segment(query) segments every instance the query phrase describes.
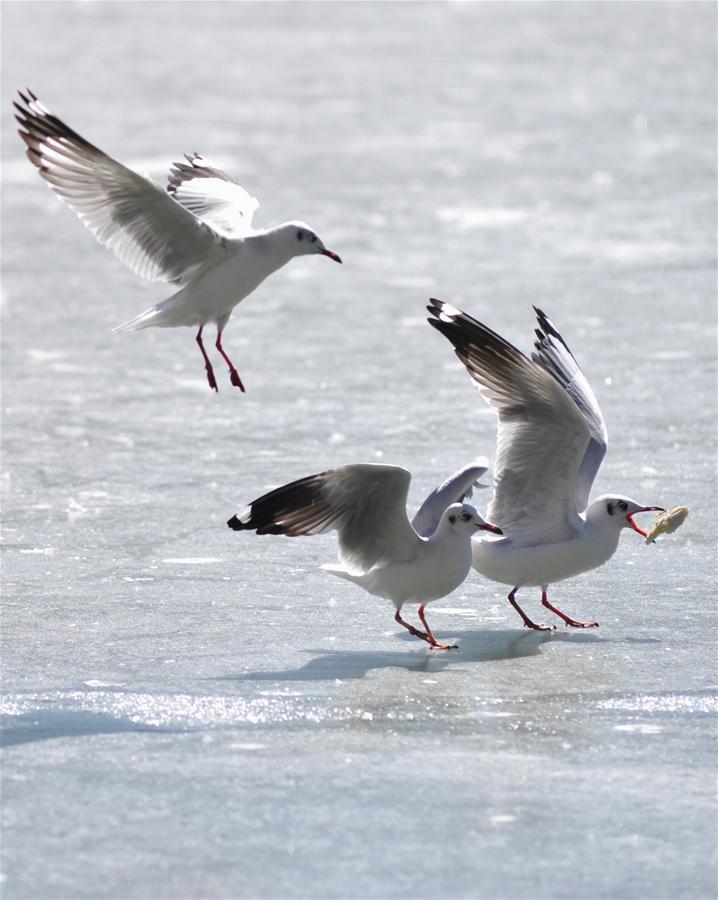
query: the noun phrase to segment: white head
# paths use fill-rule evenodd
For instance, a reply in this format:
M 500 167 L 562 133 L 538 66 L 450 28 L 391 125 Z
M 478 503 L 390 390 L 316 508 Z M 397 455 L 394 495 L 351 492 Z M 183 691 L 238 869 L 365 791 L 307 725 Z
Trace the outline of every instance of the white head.
M 322 240 L 311 227 L 300 221 L 290 221 L 274 229 L 275 234 L 280 235 L 291 257 L 302 255 L 317 254 L 322 254 L 339 263 L 343 262 L 338 254 L 326 248 Z
M 639 527 L 632 518 L 637 513 L 652 511 L 664 512 L 663 508 L 655 506 L 643 506 L 627 497 L 619 495 L 603 495 L 591 503 L 586 512 L 587 520 L 600 523 L 619 530 L 625 527 L 630 527 L 645 538 L 646 532 Z
M 442 518 L 442 523 L 451 530 L 459 534 L 472 535 L 479 530 L 488 531 L 499 535 L 503 534 L 500 528 L 487 522 L 473 506 L 463 503 L 453 503 L 445 511 Z

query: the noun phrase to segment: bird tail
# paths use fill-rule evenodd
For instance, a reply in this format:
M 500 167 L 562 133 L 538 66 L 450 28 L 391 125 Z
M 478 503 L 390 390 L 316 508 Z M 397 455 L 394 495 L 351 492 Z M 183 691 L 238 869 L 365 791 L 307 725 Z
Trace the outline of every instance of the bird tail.
M 358 582 L 356 577 L 339 566 L 329 564 L 325 564 L 319 567 L 323 571 L 333 575 L 358 584 Z
M 190 299 L 185 293 L 183 289 L 157 304 L 150 307 L 128 321 L 113 329 L 113 333 L 139 330 L 150 327 L 168 327 L 180 325 L 192 325 L 197 323 L 196 314 L 192 315 Z
M 161 324 L 157 320 L 160 315 L 159 304 L 147 309 L 138 315 L 117 327 L 113 329 L 113 333 L 117 333 L 138 330 Z

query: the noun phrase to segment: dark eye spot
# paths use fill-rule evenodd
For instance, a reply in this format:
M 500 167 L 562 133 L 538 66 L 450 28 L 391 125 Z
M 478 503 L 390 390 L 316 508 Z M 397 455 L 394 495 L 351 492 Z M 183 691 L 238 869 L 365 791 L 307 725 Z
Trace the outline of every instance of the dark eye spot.
M 296 236 L 297 238 L 297 240 L 302 241 L 304 237 L 304 232 L 302 231 L 298 231 Z
M 312 234 L 310 240 L 313 243 L 315 243 L 317 239 L 316 235 Z
M 626 511 L 627 509 L 627 503 L 624 501 L 620 501 L 618 505 L 620 510 L 622 511 Z
M 462 519 L 465 521 L 469 521 L 471 517 L 471 515 L 467 513 L 463 513 L 465 514 L 462 514 Z
M 609 515 L 613 515 L 613 503 L 614 502 L 610 501 L 607 504 L 607 511 Z
M 449 518 L 450 523 L 453 524 L 456 522 L 456 516 L 452 514 Z

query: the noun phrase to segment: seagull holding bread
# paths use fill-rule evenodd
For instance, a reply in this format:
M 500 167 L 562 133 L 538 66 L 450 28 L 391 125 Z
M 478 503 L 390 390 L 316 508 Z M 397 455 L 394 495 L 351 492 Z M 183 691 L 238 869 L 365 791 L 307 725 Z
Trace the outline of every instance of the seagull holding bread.
M 339 564 L 322 566 L 325 571 L 359 585 L 370 594 L 390 600 L 396 609 L 395 620 L 413 635 L 425 641 L 434 649 L 448 650 L 454 648 L 437 640 L 426 620 L 425 605 L 450 593 L 462 583 L 470 571 L 472 559 L 471 537 L 480 531 L 501 535 L 501 530 L 488 522 L 470 505 L 460 502 L 487 467 L 479 459 L 427 497 L 412 525 L 407 517 L 406 504 L 411 475 L 405 468 L 376 464 L 349 465 L 305 477 L 280 487 L 253 501 L 229 520 L 227 525 L 235 531 L 252 530 L 259 534 L 298 536 L 318 534 L 336 530 L 338 534 Z M 426 631 L 415 628 L 401 617 L 401 609 L 405 603 L 419 604 L 418 615 Z M 432 532 L 427 538 L 416 529 L 426 528 Z
M 74 211 L 102 245 L 109 247 L 137 276 L 181 286 L 177 292 L 114 330 L 131 331 L 151 327 L 189 326 L 198 328 L 196 340 L 201 351 L 210 388 L 218 390 L 216 378 L 202 339 L 203 327 L 212 322 L 217 330 L 215 346 L 228 365 L 231 384 L 245 391 L 237 369 L 222 347 L 222 334 L 235 306 L 274 272 L 298 255 L 320 254 L 341 262 L 308 225 L 294 220 L 264 231 L 252 227 L 252 217 L 259 204 L 243 188 L 197 153 L 185 156 L 186 161 L 172 164 L 166 191 L 149 178 L 132 171 L 85 140 L 51 112 L 29 91 L 19 94 L 21 103 L 14 103 L 28 157 L 59 198 Z
M 542 310 L 535 309 L 538 321 L 534 351 L 530 359 L 485 325 L 448 303 L 431 299 L 429 323 L 449 340 L 486 402 L 498 413 L 497 449 L 494 470 L 494 493 L 486 514 L 503 531 L 503 537 L 485 536 L 472 541 L 474 568 L 491 580 L 512 586 L 508 599 L 530 629 L 551 630 L 550 626 L 534 623 L 516 602 L 516 593 L 523 587 L 540 586 L 543 606 L 574 628 L 597 627 L 597 621 L 580 622 L 553 606 L 546 595 L 549 585 L 602 565 L 614 554 L 623 528 L 631 528 L 645 537 L 646 533 L 632 519 L 636 514 L 653 510 L 663 512 L 662 507 L 642 505 L 622 495 L 603 495 L 589 504 L 589 493 L 607 448 L 607 431 L 599 405 L 567 344 Z

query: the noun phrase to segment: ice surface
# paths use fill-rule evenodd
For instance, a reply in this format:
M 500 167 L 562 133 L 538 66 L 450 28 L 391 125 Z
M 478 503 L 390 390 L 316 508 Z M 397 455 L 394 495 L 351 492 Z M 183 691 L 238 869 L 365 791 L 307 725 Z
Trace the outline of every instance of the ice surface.
M 382 4 L 239 4 L 178 4 L 5 4 L 3 10 L 3 521 L 4 525 L 2 891 L 3 898 L 456 897 L 505 898 L 704 898 L 716 895 L 715 692 L 715 6 L 708 4 Z M 594 493 L 612 490 L 652 505 L 690 504 L 692 517 L 671 539 L 649 547 L 628 532 L 608 566 L 553 588 L 558 607 L 601 623 L 596 632 L 525 633 L 500 587 L 473 576 L 454 594 L 428 610 L 438 636 L 461 644 L 454 654 L 433 654 L 395 625 L 389 606 L 317 570 L 334 556 L 333 538 L 293 540 L 232 533 L 224 522 L 268 487 L 329 466 L 381 459 L 411 468 L 414 509 L 434 486 L 478 454 L 494 455 L 494 422 L 443 339 L 422 322 L 431 294 L 465 308 L 528 350 L 534 303 L 545 309 L 569 341 L 603 405 L 611 443 Z M 241 396 L 217 362 L 221 392 L 211 394 L 189 329 L 111 335 L 111 328 L 170 293 L 164 286 L 142 284 L 100 247 L 32 172 L 12 125 L 9 94 L 26 84 L 92 142 L 158 177 L 182 152 L 206 152 L 260 199 L 259 224 L 305 218 L 345 260 L 299 259 L 241 305 L 224 336 L 249 392 Z M 537 594 L 521 593 L 528 613 L 540 616 Z

